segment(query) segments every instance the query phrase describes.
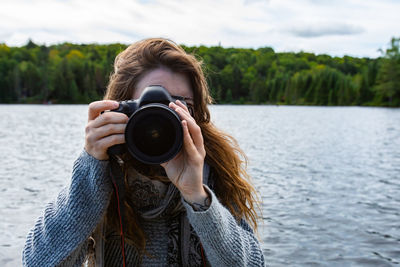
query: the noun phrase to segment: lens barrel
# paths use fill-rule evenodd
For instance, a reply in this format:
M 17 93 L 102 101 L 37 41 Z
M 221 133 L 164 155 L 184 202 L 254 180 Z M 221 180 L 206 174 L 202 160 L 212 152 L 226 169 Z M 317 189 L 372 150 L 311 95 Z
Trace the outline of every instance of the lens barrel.
M 183 143 L 183 131 L 180 118 L 177 113 L 164 104 L 156 103 L 152 103 L 141 107 L 133 113 L 128 122 L 126 127 L 125 134 L 126 143 L 128 151 L 137 159 L 146 164 L 160 164 L 174 158 L 181 148 Z

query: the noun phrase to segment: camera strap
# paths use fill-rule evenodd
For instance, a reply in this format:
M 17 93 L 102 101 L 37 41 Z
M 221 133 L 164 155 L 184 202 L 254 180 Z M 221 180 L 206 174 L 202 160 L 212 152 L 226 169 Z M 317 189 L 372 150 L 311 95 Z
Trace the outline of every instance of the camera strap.
M 115 155 L 109 153 L 110 160 L 110 164 L 111 168 L 110 173 L 111 178 L 114 188 L 115 194 L 117 201 L 117 206 L 120 225 L 121 247 L 123 259 L 123 266 L 126 267 L 125 256 L 125 247 L 124 243 L 125 243 L 124 237 L 125 229 L 125 211 L 124 207 L 125 191 L 124 175 L 121 167 L 119 163 L 119 158 Z

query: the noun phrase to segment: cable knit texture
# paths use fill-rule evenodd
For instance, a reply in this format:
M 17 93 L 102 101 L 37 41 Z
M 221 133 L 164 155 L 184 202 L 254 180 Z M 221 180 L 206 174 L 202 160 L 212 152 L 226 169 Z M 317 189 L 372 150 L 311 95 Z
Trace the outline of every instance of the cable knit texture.
M 194 211 L 192 207 L 184 201 L 184 205 L 187 211 L 187 215 L 190 223 L 193 227 L 200 239 L 207 257 L 213 266 L 264 266 L 264 258 L 259 243 L 252 230 L 245 220 L 241 220 L 239 225 L 231 214 L 218 200 L 213 192 L 206 186 L 205 187 L 211 197 L 211 206 L 205 211 Z
M 88 239 L 105 214 L 113 188 L 109 178 L 109 161 L 99 161 L 84 151 L 74 164 L 70 186 L 60 192 L 57 199 L 47 205 L 43 215 L 39 218 L 27 237 L 22 260 L 24 266 L 81 266 L 85 259 L 88 251 Z M 203 246 L 208 262 L 213 266 L 264 266 L 264 258 L 258 241 L 249 225 L 243 220 L 238 223 L 226 208 L 222 206 L 213 192 L 206 185 L 205 187 L 211 198 L 211 206 L 205 211 L 196 211 L 182 199 L 190 223 L 198 235 Z M 142 266 L 167 266 L 167 225 L 165 221 L 149 221 L 144 223 L 143 228 L 148 237 L 146 248 L 149 256 L 143 255 Z M 104 260 L 105 266 L 121 266 L 121 252 L 118 238 L 111 238 L 106 241 Z M 134 247 L 126 245 L 127 265 L 132 257 L 132 263 L 137 261 Z

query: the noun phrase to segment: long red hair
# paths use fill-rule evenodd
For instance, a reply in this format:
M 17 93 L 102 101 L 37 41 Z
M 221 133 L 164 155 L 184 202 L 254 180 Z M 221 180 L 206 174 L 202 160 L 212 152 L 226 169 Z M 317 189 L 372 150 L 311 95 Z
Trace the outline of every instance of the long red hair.
M 194 117 L 202 132 L 206 154 L 205 162 L 211 167 L 214 174 L 214 191 L 220 201 L 233 215 L 238 220 L 245 218 L 255 230 L 257 226 L 257 213 L 259 209 L 256 192 L 250 181 L 246 170 L 247 160 L 234 138 L 216 128 L 210 121 L 210 113 L 208 107 L 212 102 L 205 76 L 202 69 L 202 62 L 192 55 L 187 53 L 179 46 L 170 40 L 159 38 L 152 38 L 140 41 L 129 46 L 116 57 L 114 65 L 114 71 L 111 75 L 104 99 L 109 99 L 119 101 L 131 99 L 138 82 L 148 72 L 161 66 L 166 67 L 175 72 L 187 75 L 191 83 L 194 99 Z M 140 226 L 138 215 L 126 202 L 127 208 L 127 236 L 137 248 L 143 251 L 146 243 L 146 238 Z M 118 230 L 118 221 L 113 211 L 109 208 L 106 220 Z M 116 202 L 113 195 L 110 207 Z

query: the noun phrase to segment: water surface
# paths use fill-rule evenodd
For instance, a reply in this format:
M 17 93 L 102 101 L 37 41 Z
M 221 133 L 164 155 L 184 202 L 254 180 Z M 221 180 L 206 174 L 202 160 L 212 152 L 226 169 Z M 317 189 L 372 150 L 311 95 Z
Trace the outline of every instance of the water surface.
M 344 107 L 248 106 L 211 106 L 213 123 L 235 137 L 249 158 L 248 168 L 262 200 L 262 220 L 260 224 L 259 234 L 267 264 L 275 266 L 399 266 L 400 259 L 400 109 Z M 73 162 L 78 156 L 84 144 L 84 131 L 87 109 L 87 105 L 0 105 L 0 218 L 0 266 L 17 266 L 21 264 L 21 252 L 28 232 L 48 201 L 54 199 L 61 188 L 69 183 Z

